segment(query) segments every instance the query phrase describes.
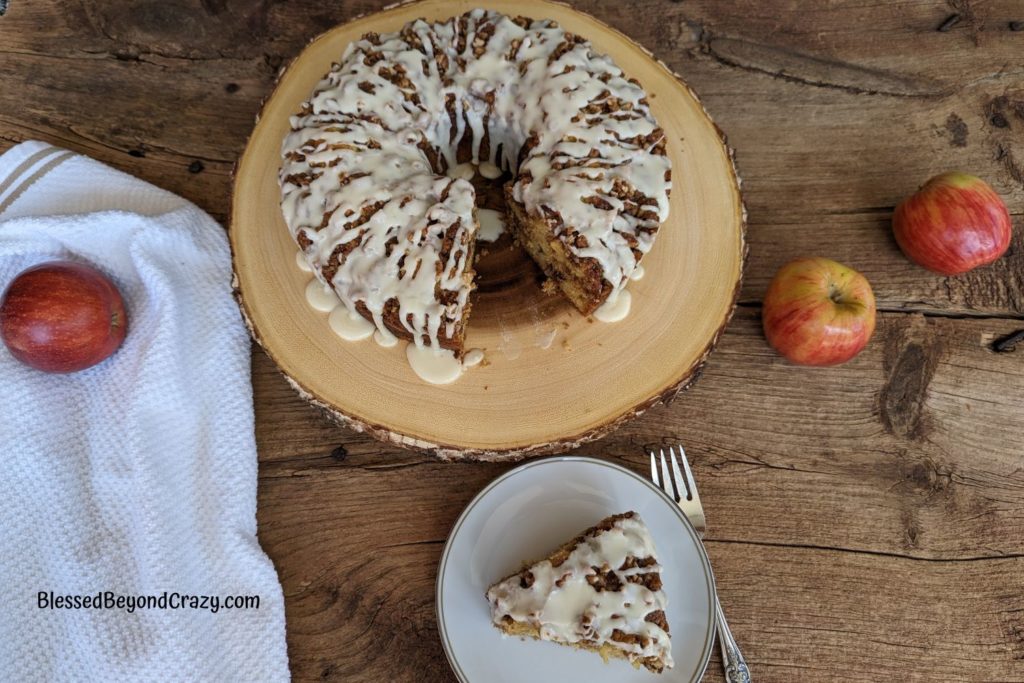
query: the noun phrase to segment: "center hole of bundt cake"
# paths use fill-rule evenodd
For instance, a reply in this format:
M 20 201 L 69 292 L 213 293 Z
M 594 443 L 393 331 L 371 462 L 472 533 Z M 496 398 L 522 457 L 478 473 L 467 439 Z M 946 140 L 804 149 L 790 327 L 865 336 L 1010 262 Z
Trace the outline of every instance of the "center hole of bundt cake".
M 515 290 L 521 290 L 524 296 L 529 291 L 541 296 L 540 285 L 544 278 L 542 271 L 517 242 L 512 225 L 512 218 L 505 188 L 515 178 L 509 171 L 501 171 L 498 177 L 485 177 L 478 168 L 473 176 L 469 179 L 475 190 L 476 218 L 479 226 L 475 246 L 475 299 L 485 301 L 475 309 L 478 314 L 497 313 L 483 309 L 498 307 L 504 309 L 509 293 Z M 467 163 L 459 171 L 466 172 Z M 506 318 L 511 311 L 501 315 Z M 518 301 L 523 297 L 512 297 Z M 491 169 L 492 176 L 496 170 Z

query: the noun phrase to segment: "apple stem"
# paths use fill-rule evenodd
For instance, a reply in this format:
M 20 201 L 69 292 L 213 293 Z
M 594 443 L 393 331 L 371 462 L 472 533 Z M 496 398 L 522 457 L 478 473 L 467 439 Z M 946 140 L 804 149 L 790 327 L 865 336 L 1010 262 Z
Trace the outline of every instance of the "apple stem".
M 844 301 L 840 290 L 834 283 L 830 283 L 829 288 L 828 297 L 833 303 L 840 304 Z

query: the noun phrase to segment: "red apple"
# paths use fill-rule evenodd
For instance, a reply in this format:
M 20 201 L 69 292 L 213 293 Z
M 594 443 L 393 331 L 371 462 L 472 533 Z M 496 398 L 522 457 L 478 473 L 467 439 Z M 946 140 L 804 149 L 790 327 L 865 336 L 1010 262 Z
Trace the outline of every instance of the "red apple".
M 946 275 L 957 275 L 997 260 L 1007 251 L 1011 237 L 1011 221 L 1006 205 L 988 184 L 975 176 L 958 172 L 950 172 L 933 177 L 918 192 L 904 200 L 896 209 L 893 218 L 893 228 L 896 241 L 906 256 L 912 261 L 930 270 Z
M 64 261 L 40 264 L 22 272 L 13 280 L 0 299 L 0 336 L 15 358 L 32 367 L 49 372 L 75 372 L 96 364 L 113 354 L 125 338 L 127 318 L 121 296 L 115 285 L 99 271 L 86 265 Z
M 792 362 L 803 365 L 828 366 L 842 363 L 856 356 L 866 345 L 874 331 L 876 318 L 875 300 L 871 287 L 863 275 L 849 267 L 825 258 L 802 258 L 784 265 L 775 275 L 765 296 L 762 315 L 765 334 L 771 346 Z

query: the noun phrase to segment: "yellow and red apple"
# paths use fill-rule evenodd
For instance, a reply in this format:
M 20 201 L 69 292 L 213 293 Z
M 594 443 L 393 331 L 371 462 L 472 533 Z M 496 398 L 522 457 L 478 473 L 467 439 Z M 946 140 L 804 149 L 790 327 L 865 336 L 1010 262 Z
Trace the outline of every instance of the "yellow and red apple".
M 1011 222 L 1006 205 L 990 186 L 979 178 L 965 173 L 951 172 L 933 177 L 917 192 L 903 201 L 896 209 L 893 218 L 893 228 L 896 241 L 906 256 L 912 261 L 932 271 L 946 275 L 958 275 L 996 260 L 1006 252 L 1011 239 Z
M 100 271 L 82 264 L 58 260 L 33 267 L 17 275 L 0 298 L 0 337 L 17 360 L 40 370 L 63 373 L 81 370 L 96 364 L 113 354 L 125 338 L 127 319 L 121 295 L 115 285 Z
M 875 299 L 870 285 L 864 276 L 852 268 L 826 258 L 801 258 L 784 265 L 775 275 L 764 298 L 762 317 L 764 332 L 771 346 L 789 360 L 800 365 L 827 366 L 840 364 L 856 356 L 867 344 L 875 329 L 876 317 Z

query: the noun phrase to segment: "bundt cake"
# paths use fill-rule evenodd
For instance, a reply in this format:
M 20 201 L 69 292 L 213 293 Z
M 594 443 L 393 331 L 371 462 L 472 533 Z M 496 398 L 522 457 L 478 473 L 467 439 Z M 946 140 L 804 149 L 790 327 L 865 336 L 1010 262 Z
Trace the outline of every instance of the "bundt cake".
M 495 583 L 486 592 L 494 625 L 507 635 L 530 637 L 595 651 L 605 658 L 622 658 L 657 673 L 673 666 L 669 628 L 665 612 L 667 604 L 653 541 L 645 524 L 636 512 L 627 512 L 606 518 L 554 552 L 549 557 Z
M 318 278 L 333 288 L 349 311 L 371 319 L 382 334 L 461 352 L 473 285 L 476 221 L 473 186 L 463 177 L 466 162 L 477 165 L 491 177 L 505 173 L 510 232 L 582 314 L 589 314 L 624 287 L 667 216 L 670 173 L 664 135 L 651 114 L 643 88 L 584 40 L 548 20 L 535 20 L 478 9 L 436 24 L 417 19 L 393 34 L 369 34 L 351 44 L 291 120 L 291 130 L 284 142 L 280 181 L 285 222 Z

